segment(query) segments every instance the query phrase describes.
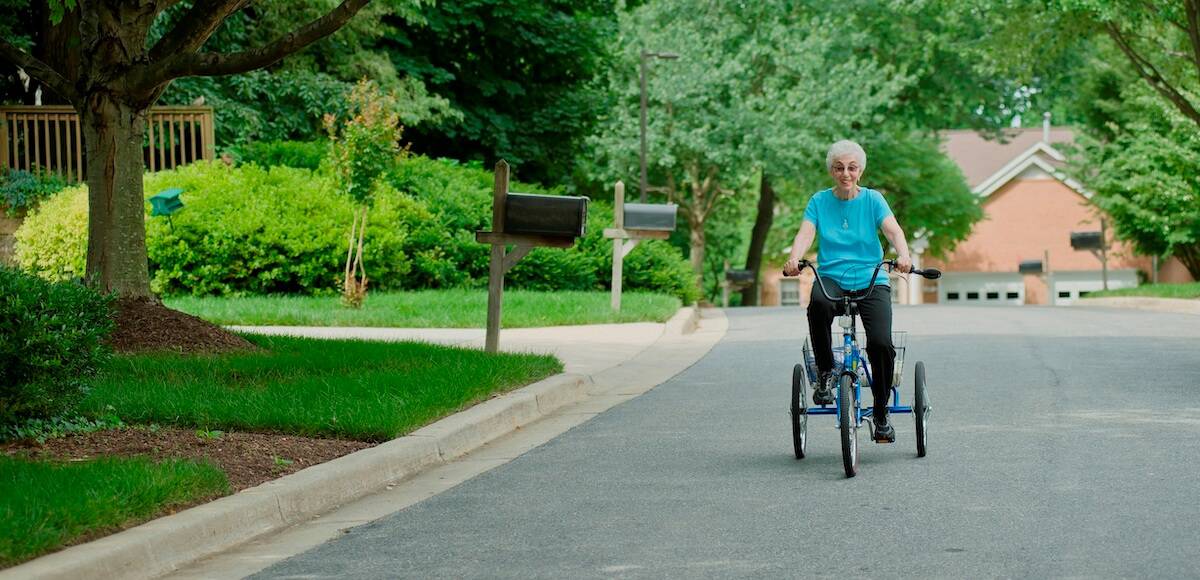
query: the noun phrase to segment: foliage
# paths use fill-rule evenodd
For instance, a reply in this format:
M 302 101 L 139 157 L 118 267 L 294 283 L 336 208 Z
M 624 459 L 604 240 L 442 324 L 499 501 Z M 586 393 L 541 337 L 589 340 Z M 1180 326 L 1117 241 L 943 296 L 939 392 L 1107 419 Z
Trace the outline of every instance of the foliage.
M 26 211 L 66 187 L 66 183 L 61 177 L 54 173 L 30 172 L 22 170 L 0 170 L 0 206 L 5 206 L 5 212 L 10 216 L 16 215 L 20 212 Z
M 402 73 L 422 80 L 432 93 L 448 99 L 461 118 L 410 127 L 408 133 L 415 151 L 434 157 L 449 157 L 493 163 L 501 158 L 520 168 L 525 179 L 550 184 L 567 182 L 582 151 L 583 140 L 595 130 L 597 117 L 609 106 L 602 88 L 593 81 L 607 70 L 616 33 L 614 0 L 475 0 L 468 2 L 440 2 L 423 12 L 421 24 L 384 19 L 396 28 L 387 35 L 386 46 L 393 66 Z
M 229 493 L 226 475 L 210 463 L 184 460 L 153 461 L 147 458 L 102 458 L 79 462 L 36 461 L 18 457 L 2 456 L 0 460 L 0 485 L 5 491 L 0 497 L 0 566 L 9 566 L 61 548 L 86 537 L 119 530 L 167 511 L 171 508 Z
M 1146 296 L 1160 298 L 1189 299 L 1200 299 L 1200 282 L 1169 284 L 1164 283 L 1156 284 L 1145 284 L 1130 288 L 1124 288 L 1105 291 L 1094 291 L 1088 294 L 1088 298 Z
M 351 201 L 335 194 L 331 179 L 323 173 L 284 167 L 262 168 L 254 165 L 228 167 L 220 163 L 199 163 L 145 176 L 145 191 L 154 192 L 170 187 L 182 187 L 185 206 L 171 221 L 148 217 L 147 236 L 154 291 L 166 295 L 333 294 L 342 275 L 338 254 L 345 249 L 345 232 L 321 226 L 350 221 Z M 388 170 L 369 223 L 364 252 L 371 257 L 373 287 L 380 290 L 486 286 L 489 248 L 474 241 L 474 232 L 488 229 L 491 215 L 492 173 L 481 169 L 418 156 L 403 159 Z M 54 280 L 81 277 L 86 243 L 87 199 L 85 186 L 67 189 L 32 212 L 17 234 L 17 257 L 22 267 Z M 508 278 L 508 287 L 607 289 L 611 270 L 611 241 L 602 238 L 602 229 L 612 224 L 611 206 L 594 202 L 589 209 L 587 233 L 572 249 L 539 251 L 518 263 Z M 624 290 L 668 293 L 690 303 L 697 297 L 694 285 L 687 279 L 687 266 L 676 249 L 663 241 L 644 242 L 626 259 Z M 546 193 L 535 186 L 513 183 L 515 190 Z
M 681 55 L 677 61 L 647 63 L 653 73 L 647 84 L 651 111 L 647 128 L 652 180 L 669 200 L 679 204 L 691 235 L 689 246 L 693 267 L 698 277 L 704 265 L 706 220 L 723 200 L 733 196 L 757 167 L 784 173 L 822 155 L 826 144 L 861 127 L 883 123 L 888 105 L 909 80 L 903 72 L 876 61 L 862 50 L 872 43 L 869 33 L 842 29 L 799 4 L 777 1 L 733 5 L 696 0 L 672 0 L 645 4 L 621 17 L 621 52 L 609 78 L 609 89 L 618 101 L 599 134 L 592 141 L 600 159 L 599 175 L 636 182 L 641 51 L 648 47 Z
M 80 279 L 84 277 L 87 245 L 87 229 L 80 224 L 86 224 L 88 212 L 87 185 L 76 185 L 65 189 L 41 203 L 38 207 L 29 212 L 15 234 L 15 258 L 18 265 L 24 270 L 51 281 L 59 282 Z
M 1092 201 L 1113 219 L 1117 237 L 1132 242 L 1139 252 L 1150 255 L 1178 257 L 1194 278 L 1200 279 L 1200 177 L 1195 170 L 1200 164 L 1200 133 L 1193 122 L 1142 84 L 1127 84 L 1121 92 L 1119 101 L 1098 104 L 1108 111 L 1111 121 L 1101 130 L 1080 139 L 1081 146 L 1074 171 L 1094 194 Z
M 191 77 L 177 80 L 163 93 L 162 104 L 186 105 L 200 98 L 214 108 L 217 142 L 224 147 L 238 147 L 258 141 L 313 140 L 323 136 L 322 116 L 329 111 L 341 116 L 347 113 L 347 97 L 356 81 L 366 76 L 381 86 L 383 90 L 400 95 L 394 105 L 403 122 L 408 125 L 459 118 L 446 99 L 430 94 L 420 80 L 399 75 L 379 45 L 395 27 L 382 19 L 419 22 L 418 3 L 401 0 L 377 0 L 366 7 L 341 30 L 304 51 L 269 68 L 240 75 L 212 77 Z M 207 50 L 228 53 L 259 46 L 286 35 L 295 22 L 313 20 L 329 10 L 330 4 L 322 0 L 268 0 L 256 2 L 230 17 L 205 45 Z M 156 24 L 151 37 L 163 34 L 187 6 L 172 7 Z
M 562 363 L 549 354 L 490 354 L 481 350 L 419 343 L 250 336 L 245 337 L 262 348 L 260 352 L 202 357 L 182 357 L 167 354 L 114 357 L 83 406 L 85 413 L 109 409 L 130 424 L 153 422 L 202 429 L 207 437 L 218 437 L 217 431 L 271 431 L 299 435 L 387 441 L 502 392 L 521 387 L 562 371 Z
M 50 439 L 60 438 L 68 435 L 89 433 L 126 426 L 119 418 L 110 414 L 92 418 L 69 414 L 43 419 L 28 419 L 15 424 L 0 425 L 0 442 L 7 441 L 35 441 L 40 444 Z
M 109 348 L 102 343 L 112 329 L 110 306 L 112 298 L 100 295 L 82 285 L 71 283 L 52 283 L 0 265 L 0 425 L 12 425 L 28 419 L 46 419 L 71 411 L 87 392 L 92 378 L 109 356 Z
M 330 146 L 329 142 L 325 140 L 316 141 L 286 141 L 252 142 L 239 146 L 233 150 L 235 160 L 244 163 L 253 163 L 261 167 L 282 166 L 314 170 L 319 168 L 323 159 L 329 154 Z

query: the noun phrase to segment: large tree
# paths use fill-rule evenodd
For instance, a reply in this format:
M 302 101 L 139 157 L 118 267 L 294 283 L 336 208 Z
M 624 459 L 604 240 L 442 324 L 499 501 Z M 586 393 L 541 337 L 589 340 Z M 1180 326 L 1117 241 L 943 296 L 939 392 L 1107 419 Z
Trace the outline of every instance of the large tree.
M 266 67 L 341 28 L 370 0 L 346 0 L 324 14 L 267 43 L 233 53 L 221 53 L 205 51 L 205 43 L 229 17 L 246 7 L 248 0 L 196 0 L 185 5 L 178 0 L 49 0 L 55 33 L 42 36 L 41 59 L 6 39 L 0 39 L 0 56 L 38 80 L 74 107 L 81 119 L 86 154 L 89 213 L 87 276 L 101 291 L 118 293 L 122 297 L 150 297 L 145 239 L 142 147 L 148 110 L 176 78 L 238 74 Z M 156 39 L 151 36 L 152 27 L 170 11 L 172 25 Z
M 622 16 L 622 51 L 610 79 L 610 88 L 619 100 L 593 143 L 608 163 L 609 175 L 636 184 L 638 172 L 639 59 L 643 50 L 679 53 L 679 60 L 654 64 L 648 90 L 652 109 L 648 125 L 652 190 L 679 205 L 689 233 L 690 258 L 698 280 L 703 278 L 708 220 L 720 205 L 744 188 L 746 178 L 756 174 L 789 174 L 823 156 L 823 148 L 831 139 L 848 135 L 855 127 L 882 122 L 887 105 L 908 80 L 896 71 L 845 49 L 870 42 L 864 33 L 838 33 L 829 21 L 816 17 L 793 2 L 771 1 L 737 5 L 709 0 L 670 0 L 646 4 Z

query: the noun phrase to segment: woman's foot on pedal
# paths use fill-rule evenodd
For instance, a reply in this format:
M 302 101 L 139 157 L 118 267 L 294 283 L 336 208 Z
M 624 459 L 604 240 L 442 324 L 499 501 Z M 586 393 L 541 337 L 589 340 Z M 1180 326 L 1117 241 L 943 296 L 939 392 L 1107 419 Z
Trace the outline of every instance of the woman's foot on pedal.
M 890 424 L 887 413 L 875 416 L 874 421 L 875 432 L 874 439 L 877 443 L 895 443 L 895 430 Z
M 813 402 L 817 405 L 826 405 L 834 403 L 835 397 L 834 398 L 833 383 L 834 381 L 832 373 L 829 372 L 825 373 L 821 373 L 818 383 L 814 389 L 813 396 Z

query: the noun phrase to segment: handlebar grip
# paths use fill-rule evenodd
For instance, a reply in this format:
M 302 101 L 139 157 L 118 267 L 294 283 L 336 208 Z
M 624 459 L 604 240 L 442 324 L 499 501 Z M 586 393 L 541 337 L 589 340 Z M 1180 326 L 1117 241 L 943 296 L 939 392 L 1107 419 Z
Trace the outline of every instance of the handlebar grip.
M 935 268 L 926 268 L 928 269 L 921 270 L 913 269 L 912 273 L 919 275 L 927 279 L 938 279 L 942 276 L 942 272 Z

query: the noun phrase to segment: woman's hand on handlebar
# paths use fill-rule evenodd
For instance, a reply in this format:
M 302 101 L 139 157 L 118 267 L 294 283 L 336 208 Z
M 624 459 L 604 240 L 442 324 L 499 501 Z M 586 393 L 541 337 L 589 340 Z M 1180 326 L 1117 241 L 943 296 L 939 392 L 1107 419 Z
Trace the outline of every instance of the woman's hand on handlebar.
M 910 273 L 912 270 L 912 261 L 910 257 L 904 256 L 899 256 L 894 261 L 894 266 L 896 270 L 902 273 Z
M 807 260 L 790 258 L 785 264 L 783 270 L 784 276 L 795 276 L 799 275 L 800 271 L 810 263 Z

